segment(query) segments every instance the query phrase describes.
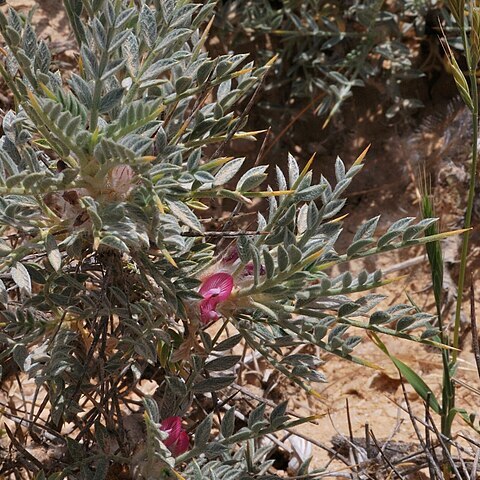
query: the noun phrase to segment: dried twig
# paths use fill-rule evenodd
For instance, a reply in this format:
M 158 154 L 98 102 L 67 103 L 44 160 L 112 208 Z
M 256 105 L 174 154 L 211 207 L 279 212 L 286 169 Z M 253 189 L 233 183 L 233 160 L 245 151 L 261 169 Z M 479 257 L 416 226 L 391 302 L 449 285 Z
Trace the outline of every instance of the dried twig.
M 223 227 L 223 232 L 229 228 L 230 228 L 233 223 L 233 219 L 238 217 L 240 212 L 243 207 L 243 203 L 238 202 L 230 213 L 226 222 Z M 263 156 L 263 151 L 264 153 L 271 131 L 271 127 L 269 127 L 264 138 L 260 149 L 253 166 L 254 167 L 258 166 Z M 218 250 L 223 244 L 223 238 L 221 238 L 217 246 Z
M 282 130 L 279 134 L 275 136 L 272 142 L 261 157 L 261 160 L 263 160 L 263 157 L 267 155 L 272 149 L 280 140 L 290 129 L 306 112 L 312 108 L 319 99 L 326 95 L 322 92 L 315 97 L 314 97 L 312 101 L 299 111 L 291 120 Z
M 236 126 L 229 132 L 227 136 L 210 157 L 209 160 L 216 158 L 221 155 L 222 152 L 225 147 L 232 139 L 237 132 L 241 125 L 243 121 L 248 115 L 255 104 L 258 96 L 262 89 L 267 75 L 264 75 L 256 88 L 247 105 L 243 111 L 242 111 L 237 120 Z
M 427 255 L 421 255 L 395 264 L 382 270 L 382 274 L 387 274 L 406 269 L 423 263 L 427 260 Z
M 315 439 L 310 437 L 303 433 L 293 429 L 285 429 L 286 431 L 303 439 L 308 441 L 314 445 L 326 451 L 332 455 L 340 460 L 347 465 L 349 464 L 347 459 L 340 454 L 334 449 L 322 443 Z M 231 388 L 232 388 L 260 402 L 264 403 L 273 408 L 277 406 L 276 403 L 268 399 L 259 396 L 247 389 L 241 386 L 236 384 L 232 384 Z M 302 418 L 302 416 L 295 413 L 287 409 L 286 413 L 297 418 Z
M 462 478 L 453 458 L 446 443 L 442 437 L 444 437 L 438 429 L 432 419 L 429 413 L 428 415 L 428 419 L 431 426 L 435 432 L 442 448 L 444 456 L 448 461 L 457 479 L 461 479 Z
M 407 412 L 410 418 L 411 422 L 421 446 L 427 457 L 429 465 L 431 465 L 439 479 L 442 478 L 442 473 L 438 465 L 433 457 L 431 453 L 427 448 L 418 426 L 417 423 L 418 420 L 413 413 L 411 407 L 406 390 L 405 386 L 402 380 L 401 385 L 403 394 L 405 402 L 406 402 Z
M 381 448 L 373 432 L 370 428 L 369 433 L 369 437 L 371 437 L 380 454 L 383 459 L 388 465 L 392 470 L 397 477 L 401 480 L 404 480 L 404 478 L 389 459 L 387 455 L 384 454 L 383 448 Z
M 476 452 L 472 467 L 470 476 L 470 480 L 476 480 L 477 478 L 477 470 L 479 462 L 480 456 L 480 449 L 477 449 Z
M 439 465 L 438 459 L 434 448 L 431 441 L 430 429 L 425 425 L 425 440 L 426 448 L 431 454 L 434 460 L 435 464 Z M 427 400 L 425 403 L 425 424 L 428 425 L 428 421 L 430 404 L 430 399 L 431 393 L 429 392 L 427 396 Z M 431 478 L 434 479 L 435 477 L 435 472 L 431 463 L 432 462 L 428 462 L 428 466 Z
M 42 463 L 36 458 L 16 439 L 14 434 L 10 430 L 6 423 L 3 427 L 13 446 L 21 453 L 25 460 L 32 463 L 39 470 L 43 468 Z
M 350 413 L 349 404 L 348 398 L 347 397 L 346 402 L 347 420 L 350 440 L 351 444 L 354 444 L 353 432 Z M 360 462 L 357 455 L 357 451 L 356 448 L 352 448 L 351 450 L 354 461 L 354 463 L 358 465 Z M 355 477 L 359 478 L 358 473 L 357 467 L 351 469 Z
M 475 301 L 474 288 L 473 275 L 471 279 L 470 294 L 471 320 L 472 340 L 472 348 L 477 368 L 478 375 L 480 379 L 480 349 L 476 319 Z

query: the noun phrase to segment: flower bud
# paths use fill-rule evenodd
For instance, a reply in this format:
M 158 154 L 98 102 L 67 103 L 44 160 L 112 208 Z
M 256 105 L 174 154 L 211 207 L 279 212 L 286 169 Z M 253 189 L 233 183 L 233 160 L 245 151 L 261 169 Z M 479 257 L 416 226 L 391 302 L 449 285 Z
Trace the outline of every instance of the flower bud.
M 186 452 L 189 446 L 189 436 L 182 426 L 182 419 L 178 416 L 172 416 L 174 417 L 169 417 L 162 421 L 160 425 L 160 429 L 168 434 L 167 439 L 163 441 L 164 445 L 169 449 L 172 455 L 176 457 Z

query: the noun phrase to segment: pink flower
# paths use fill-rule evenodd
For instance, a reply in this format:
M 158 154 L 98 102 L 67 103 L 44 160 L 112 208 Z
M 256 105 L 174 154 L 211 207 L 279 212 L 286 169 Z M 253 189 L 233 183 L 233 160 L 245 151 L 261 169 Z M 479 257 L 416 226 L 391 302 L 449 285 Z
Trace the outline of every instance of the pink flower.
M 254 275 L 254 264 L 251 262 L 249 262 L 245 267 L 243 273 L 243 274 L 245 277 Z M 260 275 L 264 275 L 265 273 L 265 269 L 263 265 L 260 265 Z
M 222 272 L 211 275 L 206 279 L 205 279 L 200 288 L 199 293 L 203 296 L 203 300 L 200 303 L 200 313 L 202 324 L 208 324 L 217 320 L 220 316 L 216 310 L 218 304 L 228 299 L 233 289 L 234 284 L 232 275 Z
M 239 257 L 238 250 L 236 246 L 232 247 L 230 247 L 226 252 L 225 256 L 222 258 L 222 262 L 226 264 L 230 264 L 235 262 Z
M 177 457 L 188 450 L 189 444 L 189 436 L 182 426 L 182 419 L 178 416 L 172 416 L 174 417 L 169 417 L 162 421 L 160 425 L 160 429 L 168 434 L 167 439 L 163 441 L 164 445 L 169 449 L 173 456 Z
M 236 246 L 231 248 L 230 248 L 222 259 L 222 263 L 227 265 L 235 263 L 239 258 L 238 250 Z M 245 266 L 240 278 L 246 277 L 250 277 L 254 275 L 254 266 L 253 262 L 248 262 Z M 260 267 L 260 275 L 265 275 L 265 269 L 262 264 Z

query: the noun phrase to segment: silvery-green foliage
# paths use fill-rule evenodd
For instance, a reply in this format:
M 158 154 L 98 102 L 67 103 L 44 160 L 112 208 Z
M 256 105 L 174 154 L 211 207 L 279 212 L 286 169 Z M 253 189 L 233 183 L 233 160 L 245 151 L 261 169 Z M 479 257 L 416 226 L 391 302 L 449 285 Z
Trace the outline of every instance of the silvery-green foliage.
M 267 460 L 268 454 L 274 450 L 277 445 L 270 443 L 262 447 L 256 445 L 255 440 L 275 431 L 280 427 L 289 428 L 302 424 L 306 420 L 292 420 L 285 413 L 288 404 L 282 403 L 272 410 L 269 415 L 265 415 L 265 405 L 261 404 L 246 418 L 239 414 L 246 425 L 235 432 L 235 420 L 237 413 L 234 407 L 229 408 L 223 416 L 218 433 L 212 434 L 213 418 L 211 413 L 195 428 L 193 448 L 175 460 L 161 442 L 166 436 L 159 428 L 160 413 L 157 404 L 148 396 L 144 401 L 146 412 L 145 419 L 147 427 L 146 446 L 134 460 L 135 469 L 140 478 L 157 478 L 160 471 L 168 478 L 168 472 L 174 475 L 175 464 L 188 463 L 183 474 L 190 479 L 216 478 L 229 479 L 254 478 L 264 478 L 263 476 L 273 464 L 273 460 Z M 239 448 L 234 447 L 238 442 L 244 444 Z
M 238 237 L 237 246 L 241 264 L 253 263 L 253 281 L 236 295 L 242 299 L 247 299 L 250 309 L 234 318 L 235 324 L 250 346 L 266 355 L 276 367 L 299 383 L 301 378 L 307 381 L 325 381 L 324 377 L 313 370 L 315 358 L 300 354 L 297 358 L 282 357 L 282 348 L 303 343 L 317 345 L 327 352 L 360 363 L 365 361 L 352 355 L 352 351 L 362 339 L 357 335 L 347 335 L 355 327 L 419 341 L 435 336 L 437 332 L 431 325 L 431 315 L 417 311 L 416 306 L 404 304 L 381 310 L 376 306 L 386 297 L 380 294 L 367 293 L 383 284 L 381 271 L 370 272 L 363 270 L 355 276 L 349 272 L 331 276 L 331 267 L 356 259 L 428 241 L 422 234 L 436 219 L 416 220 L 410 217 L 395 222 L 381 235 L 376 234 L 379 217 L 375 217 L 360 225 L 344 254 L 334 249 L 342 231 L 342 220 L 335 218 L 345 204 L 342 194 L 363 165 L 357 162 L 348 170 L 338 157 L 335 164 L 336 183 L 332 185 L 323 175 L 318 184 L 312 184 L 311 172 L 301 171 L 294 157 L 290 155 L 286 173 L 277 167 L 278 190 L 288 192 L 277 197 L 271 197 L 267 216 L 259 215 L 259 232 L 269 232 L 256 235 Z M 412 337 L 411 331 L 423 329 L 421 338 Z M 352 300 L 348 294 L 366 292 Z M 257 174 L 251 169 L 244 177 Z
M 98 316 L 94 293 L 84 290 L 89 268 L 99 263 L 91 252 L 113 252 L 112 263 L 119 262 L 121 253 L 133 253 L 130 273 L 149 293 L 148 312 L 135 304 L 124 327 L 131 332 L 145 315 L 152 319 L 177 312 L 178 295 L 192 290 L 196 284 L 177 277 L 170 279 L 162 259 L 154 264 L 147 255 L 153 251 L 182 257 L 186 272 L 195 264 L 208 260 L 211 255 L 206 247 L 198 246 L 192 251 L 194 240 L 183 236 L 184 226 L 201 233 L 203 227 L 192 209 L 202 205 L 197 198 L 219 195 L 228 177 L 217 175 L 219 160 L 204 161 L 203 148 L 208 144 L 221 142 L 240 129 L 232 108 L 261 77 L 265 69 L 245 65 L 245 55 L 230 55 L 210 59 L 202 47 L 205 40 L 197 28 L 212 15 L 213 1 L 204 5 L 181 2 L 147 2 L 135 7 L 128 2 L 91 2 L 67 1 L 66 5 L 77 39 L 81 42 L 79 72 L 70 74 L 66 82 L 51 65 L 51 55 L 44 41 L 37 39 L 29 22 L 12 9 L 0 21 L 8 52 L 3 73 L 19 105 L 17 112 L 9 111 L 3 119 L 4 134 L 0 154 L 0 217 L 5 227 L 15 228 L 21 241 L 15 248 L 5 243 L 2 255 L 27 309 L 18 309 L 9 330 L 25 325 L 24 316 L 37 315 L 37 320 L 29 322 L 32 329 L 55 320 L 38 318 L 39 313 L 60 307 L 59 317 L 72 315 L 79 320 Z M 149 326 L 122 340 L 151 361 L 155 358 L 153 329 Z M 111 282 L 116 307 L 125 309 L 130 300 L 116 280 Z M 47 286 L 40 295 L 31 296 L 32 282 Z M 48 262 L 40 266 L 32 260 L 40 252 L 46 252 Z M 82 273 L 75 265 L 89 257 Z M 164 293 L 154 302 L 155 289 Z M 215 102 L 205 101 L 212 94 Z
M 226 0 L 217 21 L 219 35 L 223 38 L 230 38 L 234 45 L 252 42 L 259 59 L 271 55 L 271 51 L 279 55 L 279 60 L 275 66 L 276 74 L 268 79 L 269 88 L 274 88 L 291 96 L 310 99 L 318 94 L 317 113 L 329 115 L 337 112 L 344 102 L 351 97 L 354 88 L 381 81 L 386 104 L 386 115 L 389 119 L 402 112 L 411 112 L 422 106 L 420 99 L 414 97 L 406 98 L 404 84 L 412 79 L 417 79 L 425 75 L 412 60 L 415 51 L 406 40 L 411 32 L 418 38 L 427 38 L 426 21 L 429 15 L 436 17 L 446 12 L 439 0 L 411 0 L 390 4 L 380 0 L 320 2 L 316 0 L 287 0 L 276 2 L 269 0 Z
M 0 242 L 1 362 L 11 359 L 46 391 L 51 425 L 59 432 L 67 421 L 81 430 L 65 438 L 69 456 L 67 478 L 104 478 L 111 462 L 123 463 L 128 455 L 140 478 L 160 462 L 167 470 L 187 464 L 192 474 L 221 479 L 222 460 L 257 468 L 253 474 L 264 475 L 260 464 L 266 452 L 244 447 L 266 434 L 304 421 L 288 421 L 281 408 L 266 416 L 264 405 L 250 413 L 245 428 L 235 430 L 230 409 L 214 434 L 211 414 L 197 424 L 191 450 L 174 460 L 163 446 L 159 420 L 172 416 L 187 416 L 197 399 L 213 399 L 236 382 L 240 357 L 230 350 L 243 341 L 299 385 L 310 391 L 310 383 L 326 380 L 317 368 L 324 360 L 304 353 L 291 354 L 291 347 L 315 344 L 326 353 L 360 363 L 368 362 L 351 354 L 361 339 L 355 328 L 426 343 L 437 333 L 430 325 L 430 317 L 410 305 L 398 305 L 382 311 L 377 307 L 383 296 L 367 292 L 384 284 L 380 272 L 331 274 L 331 267 L 359 258 L 430 241 L 422 234 L 434 220 L 402 219 L 378 234 L 378 216 L 363 223 L 343 254 L 335 248 L 342 231 L 343 194 L 362 167 L 361 159 L 348 168 L 337 158 L 334 184 L 322 176 L 319 182 L 290 155 L 286 169 L 276 168 L 276 187 L 257 191 L 267 177 L 267 165 L 248 168 L 247 159 L 226 157 L 220 153 L 230 140 L 252 136 L 242 131 L 246 118 L 236 110 L 269 68 L 250 64 L 243 54 L 210 58 L 203 48 L 215 2 L 191 3 L 183 1 L 64 0 L 78 45 L 79 61 L 76 72 L 59 72 L 45 41 L 37 38 L 29 20 L 12 9 L 0 16 L 0 31 L 5 41 L 0 71 L 15 100 L 15 111 L 5 112 L 0 143 Z M 267 198 L 267 208 L 258 210 L 258 229 L 247 235 L 238 232 L 235 248 L 239 257 L 228 266 L 236 285 L 221 314 L 239 333 L 226 338 L 210 334 L 200 323 L 198 287 L 206 276 L 225 268 L 224 251 L 205 241 L 205 226 L 196 210 L 205 210 L 209 198 L 228 198 L 249 206 L 251 197 Z M 145 402 L 146 447 L 135 453 L 136 445 L 126 440 L 121 418 L 131 395 L 141 380 L 154 378 L 158 385 L 154 400 Z M 105 425 L 125 454 L 121 459 L 110 456 L 104 447 Z M 97 461 L 90 459 L 86 446 L 95 428 Z
M 278 446 L 265 437 L 281 428 L 291 428 L 303 424 L 307 419 L 292 420 L 286 413 L 287 403 L 283 402 L 274 408 L 266 415 L 266 404 L 260 404 L 246 417 L 236 411 L 235 407 L 230 407 L 223 416 L 218 433 L 212 436 L 212 419 L 209 415 L 195 430 L 195 443 L 194 448 L 177 459 L 177 464 L 181 462 L 188 462 L 183 474 L 193 480 L 206 478 L 211 479 L 237 480 L 249 478 L 265 479 L 270 478 L 280 478 L 268 473 L 275 460 L 268 458 Z M 235 432 L 235 417 L 240 417 L 245 425 Z M 299 474 L 309 472 L 307 463 L 300 469 Z M 261 438 L 267 439 L 262 444 L 253 440 Z M 242 444 L 239 448 L 234 445 L 238 443 Z M 200 451 L 205 455 L 199 456 Z

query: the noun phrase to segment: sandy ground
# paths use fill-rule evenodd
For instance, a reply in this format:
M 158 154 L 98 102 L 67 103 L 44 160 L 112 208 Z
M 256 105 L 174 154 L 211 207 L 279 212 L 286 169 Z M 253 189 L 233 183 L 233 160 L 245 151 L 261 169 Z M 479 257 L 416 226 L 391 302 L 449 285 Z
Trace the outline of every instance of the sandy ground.
M 65 42 L 71 40 L 70 30 L 67 17 L 63 9 L 62 2 L 57 0 L 43 0 L 39 1 L 25 0 L 8 0 L 7 5 L 20 11 L 28 12 L 33 7 L 35 11 L 33 19 L 36 26 L 38 35 L 43 38 L 54 42 L 59 41 Z M 4 12 L 7 7 L 3 7 Z

